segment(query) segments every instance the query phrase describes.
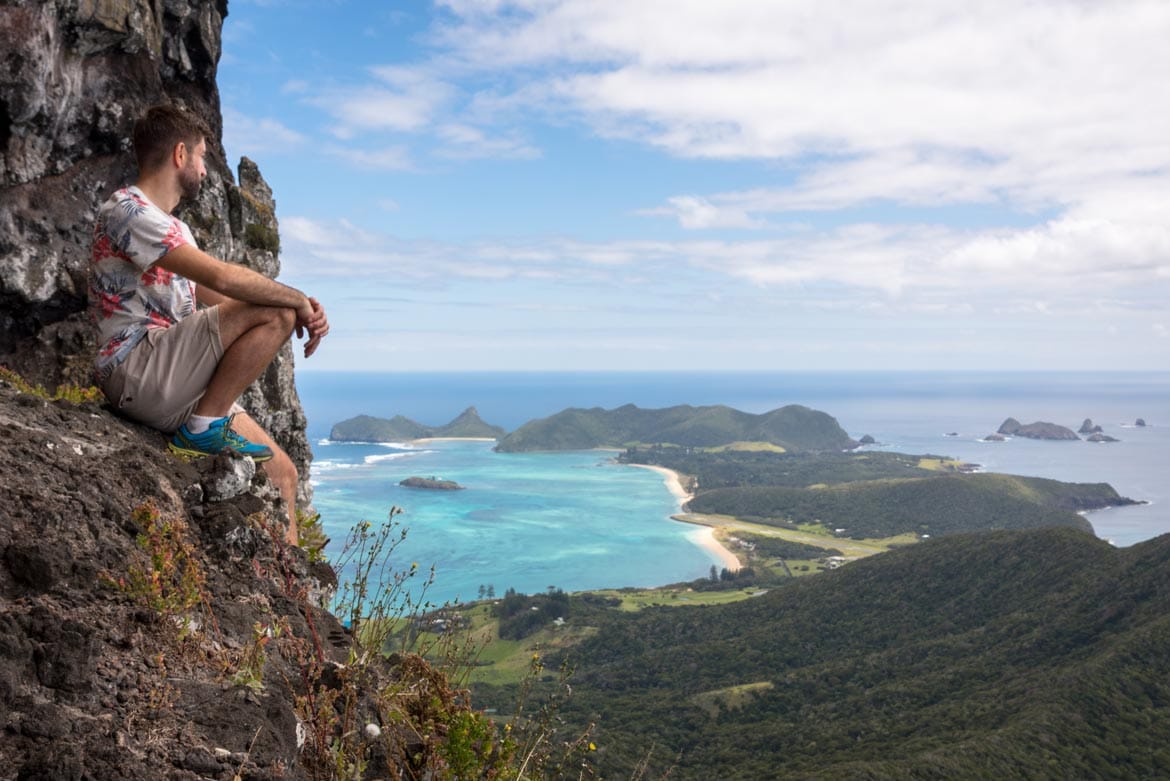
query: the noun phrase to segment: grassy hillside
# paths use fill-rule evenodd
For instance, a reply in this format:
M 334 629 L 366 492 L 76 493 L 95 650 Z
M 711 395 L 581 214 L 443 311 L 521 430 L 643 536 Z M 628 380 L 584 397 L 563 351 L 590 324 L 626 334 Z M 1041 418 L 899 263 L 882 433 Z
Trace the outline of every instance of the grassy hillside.
M 595 721 L 602 777 L 623 778 L 650 751 L 651 778 L 673 765 L 675 779 L 846 778 L 1151 778 L 1170 773 L 1170 535 L 1122 551 L 1072 528 L 952 536 L 884 554 L 735 604 L 703 608 L 648 609 L 634 615 L 614 610 L 589 616 L 599 628 L 570 653 L 577 670 L 572 697 L 564 707 L 571 725 Z M 476 693 L 480 704 L 505 693 L 488 688 Z
M 649 410 L 627 405 L 613 410 L 572 408 L 547 418 L 526 423 L 501 441 L 496 449 L 506 452 L 624 447 L 634 443 L 670 444 L 685 447 L 717 447 L 739 442 L 765 442 L 786 450 L 807 451 L 841 450 L 856 445 L 833 418 L 825 413 L 794 405 L 784 407 L 762 415 L 749 414 L 722 405 L 701 407 L 683 406 Z

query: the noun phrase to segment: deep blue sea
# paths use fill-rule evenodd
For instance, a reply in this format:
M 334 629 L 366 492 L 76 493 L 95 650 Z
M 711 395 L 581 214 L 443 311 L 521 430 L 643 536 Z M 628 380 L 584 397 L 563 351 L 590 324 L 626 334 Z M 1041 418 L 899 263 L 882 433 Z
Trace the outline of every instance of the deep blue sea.
M 392 505 L 401 507 L 408 538 L 394 554 L 406 568 L 413 562 L 437 572 L 428 600 L 476 599 L 481 585 L 530 593 L 554 586 L 568 590 L 675 582 L 705 575 L 715 559 L 695 543 L 695 530 L 668 518 L 678 507 L 659 474 L 613 463 L 607 453 L 498 454 L 479 441 L 360 445 L 328 443 L 332 425 L 360 413 L 389 418 L 399 413 L 427 425 L 443 425 L 473 404 L 485 421 L 510 429 L 569 407 L 665 406 L 723 404 L 756 414 L 795 402 L 832 414 L 855 439 L 870 433 L 885 450 L 946 455 L 980 464 L 987 470 L 1079 482 L 1108 482 L 1122 494 L 1150 504 L 1097 511 L 1088 516 L 1099 536 L 1123 547 L 1170 531 L 1170 373 L 934 373 L 930 372 L 852 373 L 342 373 L 301 371 L 297 380 L 314 448 L 315 503 L 333 540 L 339 543 L 357 520 L 382 521 Z M 1076 430 L 1087 417 L 1121 442 L 1106 444 L 1015 439 L 1000 443 L 981 442 L 1009 416 L 1024 422 L 1051 421 Z M 396 483 L 412 474 L 457 480 L 467 490 L 446 492 L 402 488 Z

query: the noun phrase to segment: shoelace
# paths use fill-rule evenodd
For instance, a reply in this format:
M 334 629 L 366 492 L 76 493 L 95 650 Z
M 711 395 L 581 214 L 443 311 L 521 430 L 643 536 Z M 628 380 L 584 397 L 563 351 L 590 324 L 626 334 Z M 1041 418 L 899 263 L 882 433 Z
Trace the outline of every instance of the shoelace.
M 231 445 L 237 448 L 241 448 L 253 444 L 245 438 L 233 430 L 232 426 L 236 413 L 232 413 L 223 427 L 223 436 Z

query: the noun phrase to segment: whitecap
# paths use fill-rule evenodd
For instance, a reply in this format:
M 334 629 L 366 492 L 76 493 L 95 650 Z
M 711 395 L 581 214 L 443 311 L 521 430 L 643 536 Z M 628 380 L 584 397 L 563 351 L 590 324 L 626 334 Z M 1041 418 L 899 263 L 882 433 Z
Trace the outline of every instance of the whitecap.
M 311 463 L 311 468 L 318 472 L 325 472 L 348 469 L 352 469 L 361 465 L 357 464 L 327 460 L 316 460 Z
M 430 453 L 435 451 L 429 451 L 413 450 L 408 452 L 399 452 L 377 455 L 369 455 L 364 457 L 364 464 L 369 465 L 381 462 Z

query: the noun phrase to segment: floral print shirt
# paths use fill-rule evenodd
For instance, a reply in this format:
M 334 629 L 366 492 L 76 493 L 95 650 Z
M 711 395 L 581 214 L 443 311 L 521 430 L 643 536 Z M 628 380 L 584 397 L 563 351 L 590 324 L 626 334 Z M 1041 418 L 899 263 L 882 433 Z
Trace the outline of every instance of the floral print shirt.
M 94 230 L 89 277 L 89 311 L 97 330 L 98 352 L 95 375 L 100 385 L 152 328 L 167 328 L 195 311 L 195 284 L 154 264 L 174 249 L 187 244 L 196 246 L 190 230 L 185 223 L 154 205 L 136 186 L 117 190 L 100 208 Z

